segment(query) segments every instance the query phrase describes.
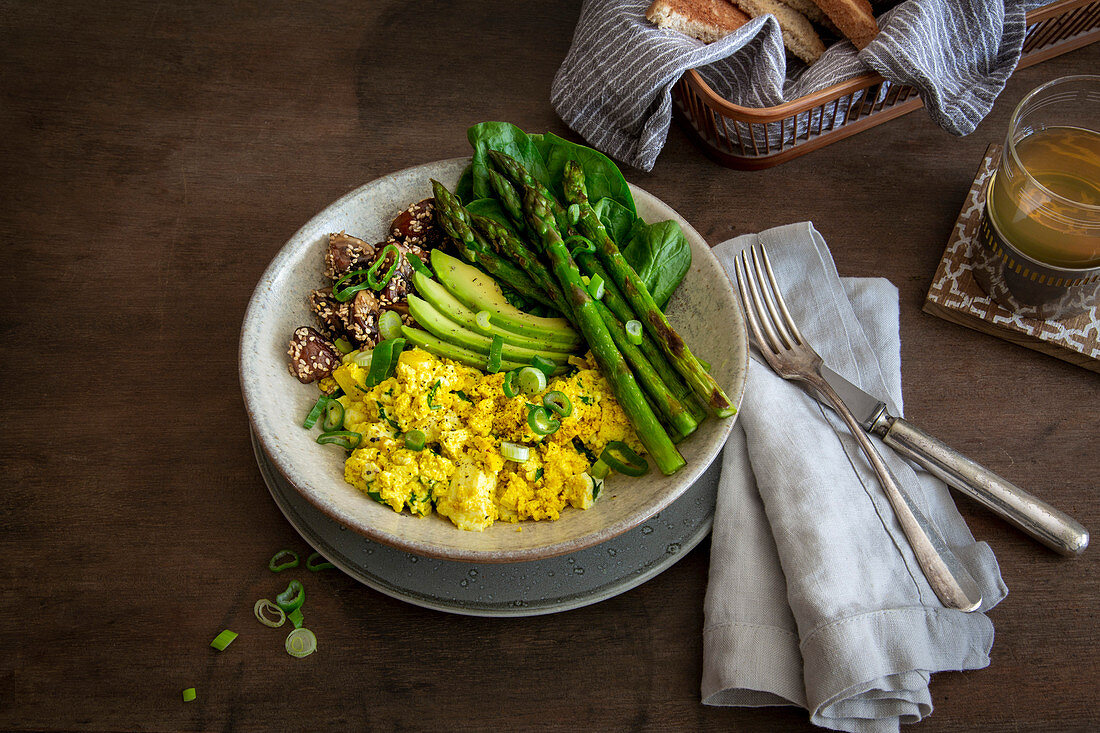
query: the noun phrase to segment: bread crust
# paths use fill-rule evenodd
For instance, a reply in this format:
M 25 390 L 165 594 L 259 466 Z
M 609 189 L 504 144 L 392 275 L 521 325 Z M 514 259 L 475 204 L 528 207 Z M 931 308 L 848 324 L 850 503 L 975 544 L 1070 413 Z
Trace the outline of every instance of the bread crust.
M 805 16 L 779 0 L 734 0 L 739 7 L 753 17 L 769 14 L 773 15 L 779 23 L 784 44 L 788 51 L 808 64 L 815 62 L 825 52 L 825 46 L 819 35 Z
M 717 41 L 747 23 L 751 18 L 726 0 L 655 0 L 646 11 L 645 15 L 648 20 L 661 28 L 680 31 L 706 43 Z
M 860 50 L 866 47 L 880 31 L 869 0 L 812 0 L 825 13 L 848 39 Z

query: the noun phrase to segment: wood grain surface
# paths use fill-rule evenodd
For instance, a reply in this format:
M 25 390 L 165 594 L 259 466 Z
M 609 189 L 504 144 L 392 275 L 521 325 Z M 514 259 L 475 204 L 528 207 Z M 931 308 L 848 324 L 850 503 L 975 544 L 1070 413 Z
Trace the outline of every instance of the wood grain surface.
M 206 646 L 221 628 L 252 628 L 252 601 L 274 592 L 266 562 L 277 548 L 304 546 L 271 500 L 252 458 L 236 369 L 238 332 L 248 296 L 270 258 L 299 226 L 337 197 L 375 177 L 413 164 L 467 154 L 466 126 L 497 118 L 576 139 L 548 103 L 551 80 L 570 43 L 579 2 L 129 2 L 7 2 L 0 17 L 0 285 L 4 422 L 0 450 L 3 472 L 0 728 L 36 730 L 284 730 L 375 729 L 810 730 L 805 711 L 790 708 L 722 709 L 700 704 L 703 608 L 708 566 L 707 542 L 641 587 L 588 608 L 528 619 L 469 618 L 427 610 L 391 599 L 332 571 L 311 581 L 309 611 L 322 650 L 299 662 L 256 634 L 242 635 L 225 654 Z M 705 158 L 674 124 L 654 172 L 626 175 L 685 215 L 710 243 L 798 220 L 812 220 L 830 244 L 841 275 L 886 277 L 900 288 L 906 415 L 934 434 L 1096 529 L 1100 526 L 1097 376 L 1081 368 L 922 313 L 920 305 L 985 146 L 1000 139 L 1012 107 L 1026 91 L 1049 78 L 1100 69 L 1100 43 L 1018 73 L 974 135 L 951 138 L 919 111 L 771 170 L 749 173 L 723 169 Z M 1011 594 L 991 614 L 997 633 L 989 669 L 936 675 L 930 684 L 935 709 L 919 731 L 1098 730 L 1100 549 L 1071 561 L 1055 556 L 965 499 L 958 500 L 975 535 L 993 546 Z M 181 689 L 198 687 L 199 700 L 182 704 Z

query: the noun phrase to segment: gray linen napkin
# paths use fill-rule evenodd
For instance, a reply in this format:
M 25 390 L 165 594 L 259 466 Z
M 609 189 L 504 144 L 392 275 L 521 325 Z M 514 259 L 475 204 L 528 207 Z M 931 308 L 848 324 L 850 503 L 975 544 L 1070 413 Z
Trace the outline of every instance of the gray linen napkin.
M 630 165 L 651 171 L 668 134 L 672 110 L 671 87 L 686 70 L 696 68 L 719 96 L 748 107 L 771 107 L 873 70 L 891 82 L 915 86 L 935 122 L 954 135 L 971 133 L 989 110 L 1019 60 L 1026 30 L 1026 11 L 1045 0 L 908 0 L 879 16 L 880 34 L 861 53 L 848 41 L 833 44 L 820 59 L 808 67 L 786 56 L 778 24 L 771 15 L 758 17 L 719 41 L 706 45 L 679 32 L 658 29 L 643 17 L 650 0 L 585 0 L 570 49 L 553 82 L 550 99 L 561 118 L 593 146 Z M 844 116 L 848 107 L 842 105 L 826 114 Z
M 738 422 L 725 449 L 714 524 L 705 616 L 702 694 L 704 704 L 744 706 L 797 705 L 807 709 L 815 725 L 859 733 L 897 732 L 900 722 L 917 722 L 932 710 L 928 684 L 931 672 L 987 667 L 994 629 L 984 613 L 967 614 L 942 607 L 928 584 L 871 469 L 841 420 L 792 383 L 778 377 L 754 354 Z M 868 391 L 888 400 L 892 414 L 902 414 L 898 296 L 893 285 L 882 279 L 839 278 L 825 242 L 808 222 L 735 238 L 713 249 L 733 279 L 733 256 L 757 241 L 766 246 L 792 314 L 812 345 L 834 369 Z M 982 612 L 997 604 L 1007 593 L 992 551 L 985 543 L 975 542 L 943 482 L 915 468 L 878 443 L 892 470 L 977 580 L 983 591 Z

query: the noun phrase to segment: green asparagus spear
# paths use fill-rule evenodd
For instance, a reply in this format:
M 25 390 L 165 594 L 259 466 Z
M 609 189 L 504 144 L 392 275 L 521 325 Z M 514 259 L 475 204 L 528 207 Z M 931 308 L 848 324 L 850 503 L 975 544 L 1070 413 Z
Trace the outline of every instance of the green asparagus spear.
M 534 186 L 522 186 L 524 212 L 529 225 L 539 238 L 566 297 L 572 308 L 577 323 L 619 402 L 633 425 L 638 436 L 662 473 L 669 475 L 685 465 L 685 461 L 652 410 L 624 358 L 617 348 L 592 299 L 580 279 L 580 272 L 564 244 L 550 210 L 550 204 Z M 506 156 L 495 152 L 489 152 L 495 163 L 512 166 L 522 171 L 522 166 Z
M 525 243 L 520 240 L 504 226 L 487 217 L 472 214 L 470 218 L 476 230 L 480 231 L 494 248 L 497 253 L 518 265 L 530 278 L 552 301 L 555 308 L 572 321 L 572 313 L 560 287 L 542 262 L 530 251 Z
M 707 407 L 720 417 L 727 417 L 735 413 L 736 409 L 710 374 L 705 370 L 653 300 L 644 284 L 619 251 L 588 202 L 583 171 L 573 160 L 566 164 L 564 172 L 564 186 L 568 200 L 581 208 L 578 229 L 596 245 L 600 259 L 648 332 L 668 356 L 672 363 Z
M 438 181 L 431 179 L 436 203 L 436 213 L 441 226 L 454 241 L 464 259 L 472 264 L 477 263 L 491 276 L 510 287 L 525 298 L 556 308 L 554 301 L 522 270 L 494 253 L 491 248 L 471 226 L 471 216 L 452 193 Z
M 623 324 L 605 304 L 599 301 L 595 301 L 596 308 L 608 329 L 616 345 L 632 369 L 638 381 L 649 395 L 656 410 L 675 431 L 686 437 L 696 429 L 698 422 L 689 411 L 672 393 L 639 348 L 630 341 Z

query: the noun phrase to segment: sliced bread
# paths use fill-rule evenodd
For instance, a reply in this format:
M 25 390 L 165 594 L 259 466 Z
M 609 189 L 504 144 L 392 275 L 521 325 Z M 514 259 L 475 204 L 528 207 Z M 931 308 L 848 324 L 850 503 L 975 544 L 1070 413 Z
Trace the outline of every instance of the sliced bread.
M 825 49 L 823 41 L 805 16 L 779 0 L 734 0 L 739 7 L 753 17 L 769 14 L 773 15 L 779 23 L 784 44 L 788 51 L 808 64 L 812 64 L 824 53 Z
M 750 17 L 726 0 L 654 0 L 645 13 L 647 19 L 661 28 L 679 31 L 706 43 L 717 41 L 748 22 Z
M 878 33 L 879 29 L 869 1 L 865 0 L 813 0 L 833 22 L 848 39 L 860 50 L 866 47 Z

